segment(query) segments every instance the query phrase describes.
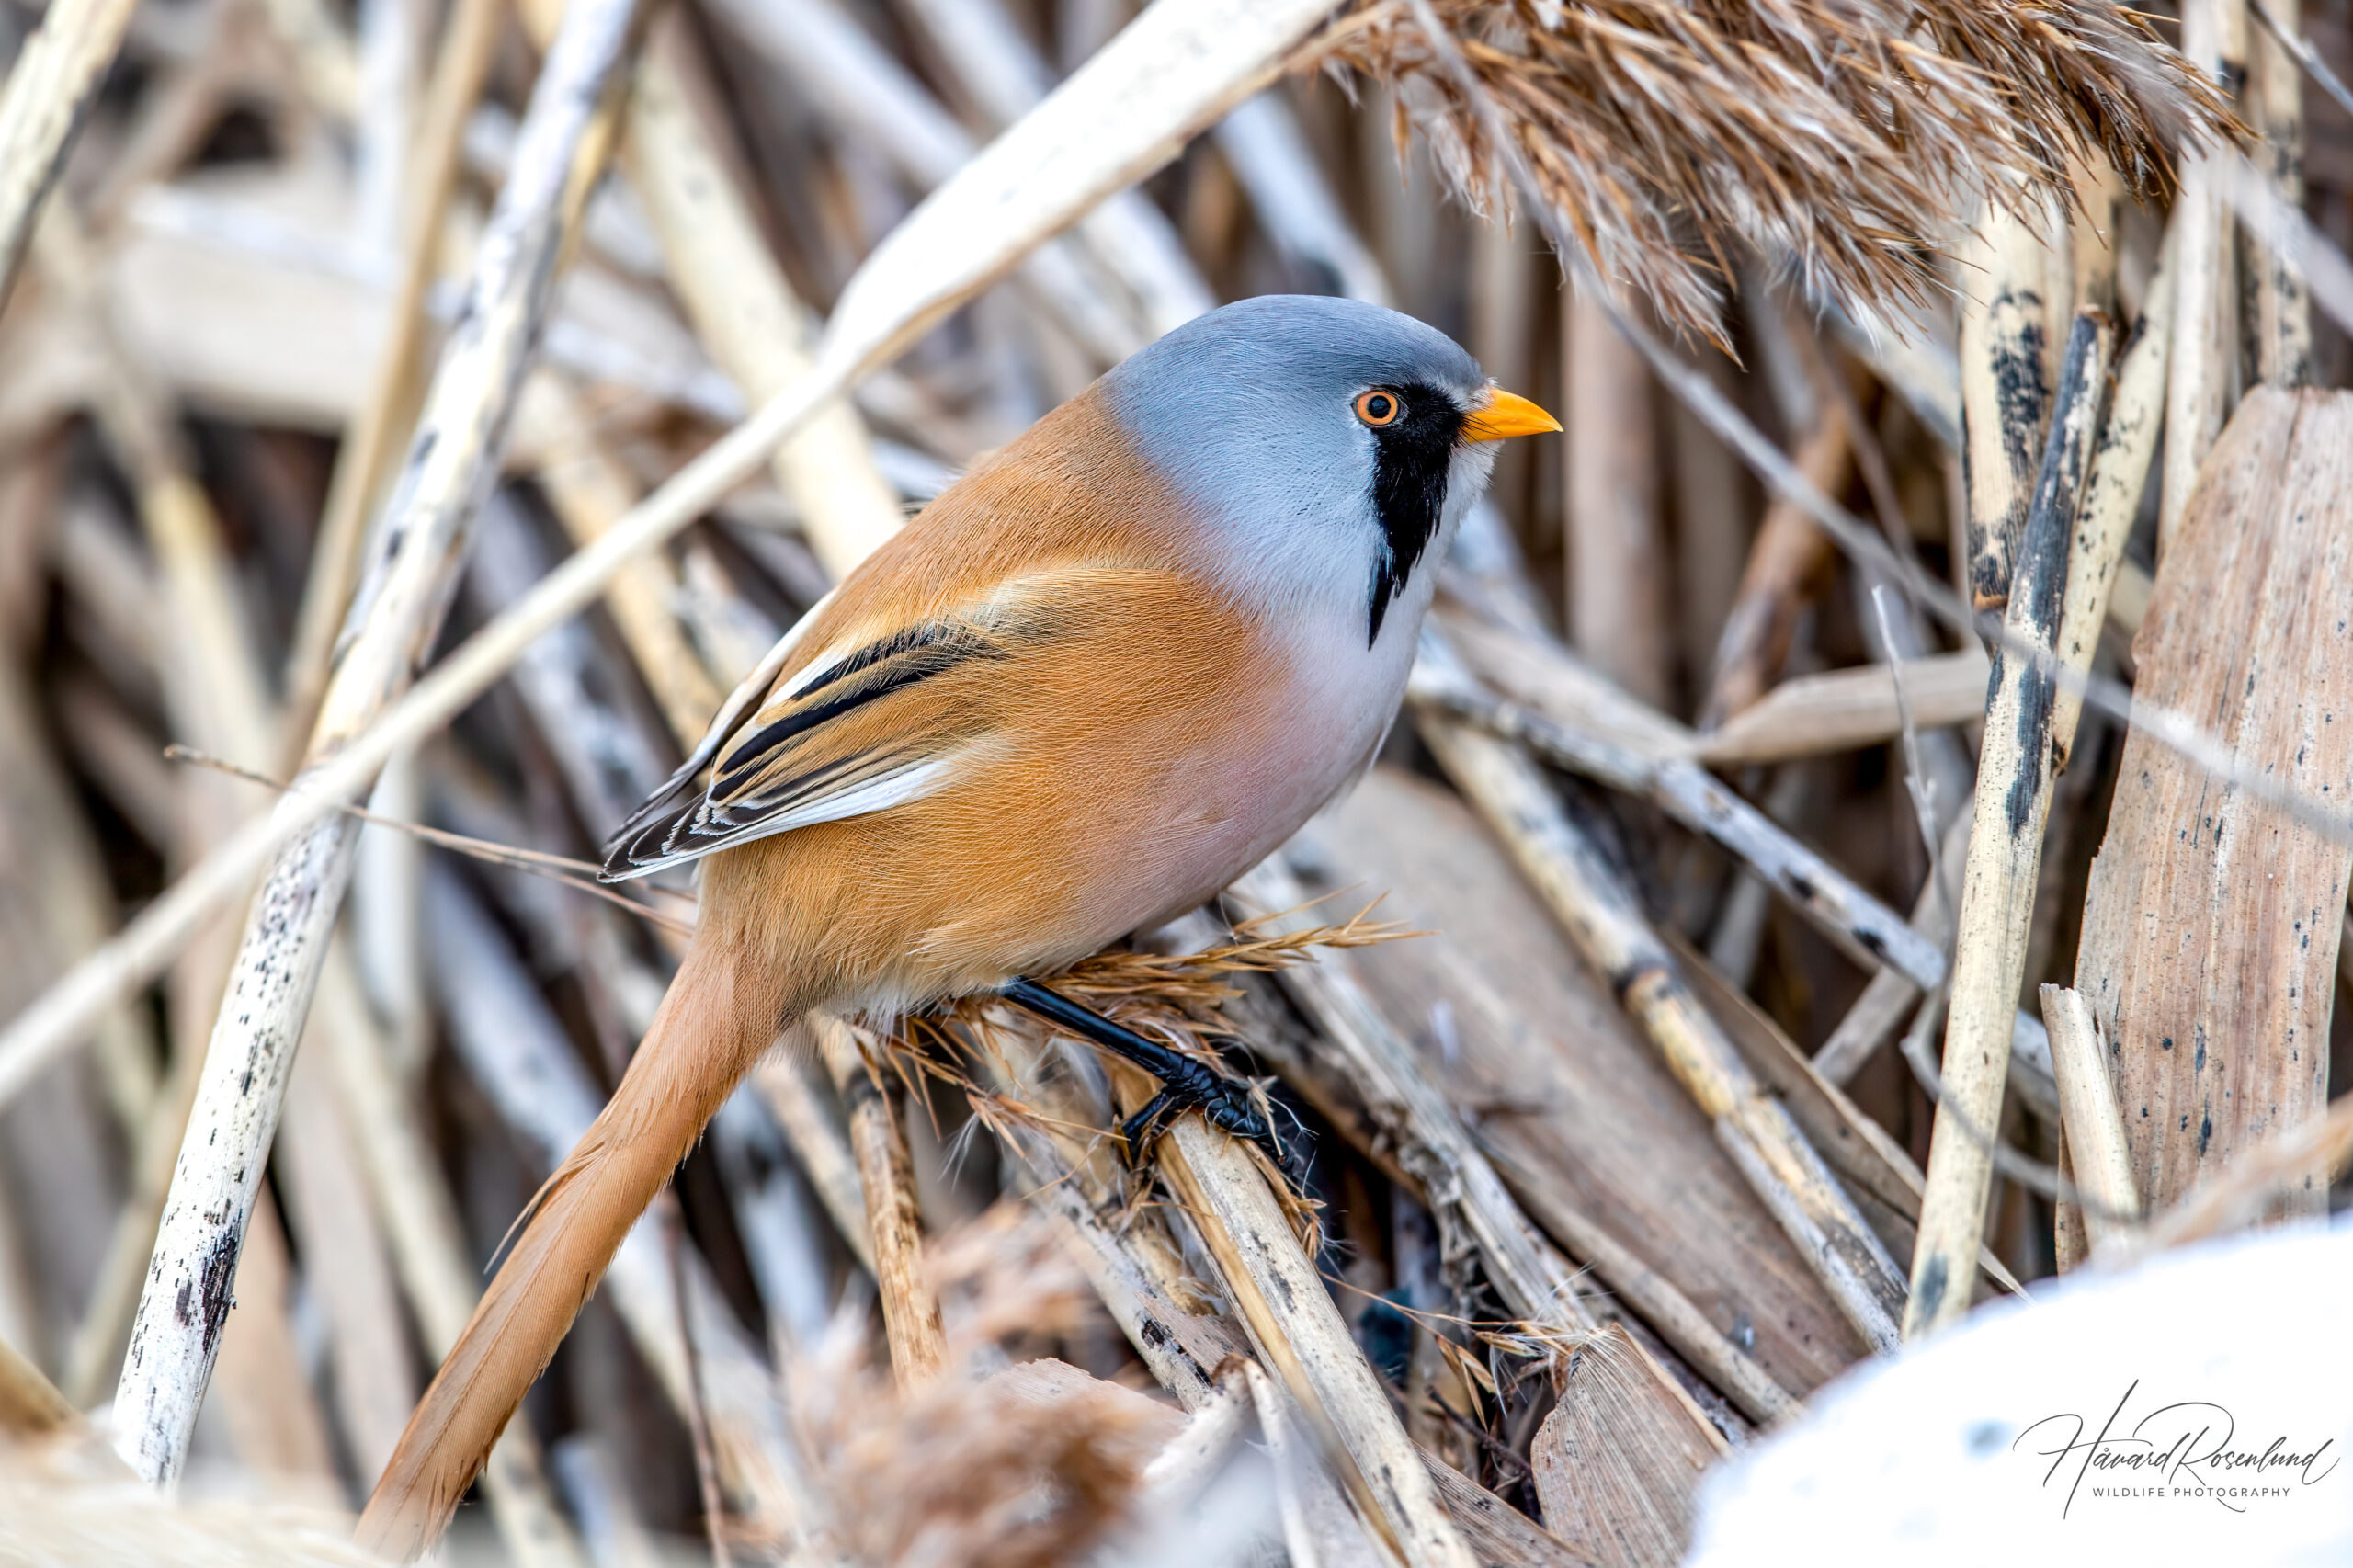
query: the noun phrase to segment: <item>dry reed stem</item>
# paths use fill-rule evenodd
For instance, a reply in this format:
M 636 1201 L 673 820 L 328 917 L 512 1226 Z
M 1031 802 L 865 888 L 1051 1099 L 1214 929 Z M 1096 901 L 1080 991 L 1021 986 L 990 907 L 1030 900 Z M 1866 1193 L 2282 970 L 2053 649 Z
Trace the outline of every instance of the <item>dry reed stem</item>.
M 2111 1246 L 2140 1214 L 2123 1124 L 2096 1019 L 2081 993 L 2047 983 L 2039 989 L 2051 1042 L 2057 1086 L 2074 1178 L 2092 1204 L 2079 1208 L 2094 1256 Z
M 2145 291 L 2146 302 L 2121 351 L 2071 536 L 2067 574 L 2054 648 L 2061 668 L 2079 673 L 2090 670 L 2103 625 L 2112 617 L 2117 588 L 2126 563 L 2125 548 L 2154 468 L 2164 420 L 2169 358 L 2172 350 L 2175 294 L 2170 286 L 2176 244 L 2170 229 Z M 2052 728 L 2063 770 L 2071 755 L 2085 695 L 2074 683 L 2062 680 L 2053 696 Z
M 574 382 L 545 369 L 529 377 L 517 410 L 517 445 L 534 460 L 540 485 L 575 547 L 584 547 L 611 527 L 641 496 L 632 477 L 599 439 Z M 668 557 L 655 551 L 638 557 L 616 574 L 607 602 L 631 655 L 676 744 L 688 750 L 699 740 L 727 693 L 686 635 L 674 608 L 683 588 Z
M 307 756 L 312 767 L 335 755 L 402 695 L 449 602 L 449 584 L 481 498 L 494 477 L 498 449 L 551 291 L 564 237 L 574 231 L 610 141 L 609 115 L 602 106 L 638 17 L 636 0 L 608 0 L 575 9 L 535 89 L 511 174 L 480 251 L 469 311 L 447 347 L 421 416 L 411 457 L 387 512 L 380 550 L 352 612 L 352 634 L 328 684 Z M 328 818 L 281 848 L 256 895 L 215 1028 L 118 1393 L 121 1408 L 139 1413 L 118 1435 L 118 1449 L 147 1480 L 165 1485 L 178 1474 L 229 1305 L 228 1285 L 282 1103 L 286 1077 L 352 866 L 358 833 L 347 819 Z M 174 1305 L 183 1295 L 205 1305 L 192 1313 Z
M 1399 1036 L 1356 980 L 1346 954 L 1335 951 L 1312 963 L 1285 965 L 1277 971 L 1279 983 L 1320 1028 L 1324 1038 L 1310 1049 L 1319 1073 L 1335 1069 L 1378 1132 L 1381 1164 L 1410 1180 L 1439 1221 L 1442 1234 L 1455 1231 L 1478 1246 L 1489 1282 L 1508 1311 L 1522 1322 L 1500 1332 L 1557 1364 L 1566 1346 L 1581 1342 L 1595 1328 L 1567 1266 L 1531 1225 L 1409 1043 Z M 1272 858 L 1233 886 L 1232 894 L 1267 912 L 1292 910 L 1292 915 L 1265 915 L 1251 929 L 1274 932 L 1297 922 L 1309 895 L 1279 858 Z M 1654 1479 L 1606 1454 L 1596 1458 L 1597 1483 L 1615 1495 L 1643 1497 Z M 1657 1427 L 1706 1421 L 1678 1392 L 1663 1412 L 1638 1395 L 1642 1419 Z M 1658 1387 L 1670 1386 L 1640 1346 L 1628 1347 L 1640 1369 L 1648 1369 Z M 1660 1509 L 1688 1510 L 1688 1496 L 1655 1501 Z M 1697 1441 L 1714 1439 L 1711 1427 Z
M 1968 1279 L 1980 1245 L 1993 1169 L 1993 1146 L 2008 1067 L 2052 789 L 2066 743 L 2053 733 L 2055 680 L 2047 657 L 2059 637 L 2079 511 L 2099 426 L 2107 378 L 2109 328 L 2096 310 L 2078 313 L 2069 338 L 2038 481 L 2006 591 L 2006 631 L 2044 656 L 2022 660 L 2006 645 L 1996 650 L 1961 897 L 1956 920 L 1957 945 L 1938 1101 L 1913 1267 L 1905 1337 L 1916 1338 L 1958 1322 L 1969 1307 Z
M 1350 1084 L 1391 1142 L 1393 1160 L 1416 1182 L 1443 1225 L 1455 1226 L 1479 1247 L 1491 1283 L 1508 1310 L 1539 1331 L 1574 1334 L 1594 1326 L 1576 1294 L 1572 1275 L 1547 1248 L 1407 1042 L 1398 1037 L 1358 983 L 1345 957 L 1336 953 L 1313 963 L 1288 965 L 1279 971 L 1279 983 L 1324 1032 L 1324 1048 L 1343 1062 Z M 1259 929 L 1279 933 L 1300 925 L 1310 896 L 1279 858 L 1271 858 L 1233 885 L 1233 894 L 1267 914 Z
M 0 94 L 0 305 L 6 301 L 31 240 L 41 205 L 56 181 L 68 147 L 87 114 L 92 97 L 117 52 L 135 6 L 134 0 L 57 0 L 18 53 Z
M 2146 292 L 2147 302 L 2121 358 L 2075 523 L 2055 650 L 2063 668 L 2089 670 L 2104 622 L 2117 617 L 2127 578 L 2134 573 L 2123 548 L 2152 473 L 2163 421 L 2174 297 L 2169 282 L 2174 232 L 2170 231 Z M 1878 973 L 1813 1058 L 1816 1069 L 1832 1083 L 1845 1084 L 1899 1028 L 1918 991 L 1890 970 Z M 1924 885 L 1913 916 L 1914 928 L 1940 944 L 1949 936 L 1960 890 L 1939 891 L 1933 880 Z M 2063 767 L 2079 722 L 2083 695 L 2072 683 L 2060 683 L 2053 698 L 2051 728 Z M 1963 812 L 1949 833 L 1941 858 L 1950 868 L 1962 864 L 1971 814 Z M 2139 599 L 2122 609 L 2127 631 L 2136 631 L 2145 608 L 2145 582 Z
M 1395 1548 L 1407 1568 L 1471 1567 L 1475 1562 L 1448 1516 L 1385 1391 L 1356 1344 L 1259 1165 L 1241 1147 L 1189 1113 L 1176 1121 L 1163 1142 L 1159 1167 L 1192 1217 L 1253 1339 L 1306 1415 L 1327 1434 L 1325 1446 L 1365 1517 Z
M 233 582 L 235 569 L 218 519 L 193 475 L 169 405 L 103 322 L 92 322 L 104 379 L 98 390 L 99 422 L 133 481 L 142 517 L 170 609 L 171 651 L 160 669 L 175 732 L 224 755 L 257 762 L 272 756 L 278 727 Z M 365 1470 L 387 1452 L 415 1396 L 402 1374 L 403 1334 L 382 1283 L 382 1242 L 359 1198 L 340 1135 L 320 1120 L 333 1116 L 314 1088 L 288 1143 L 290 1212 L 304 1252 L 316 1259 L 337 1371 L 336 1387 L 349 1446 Z M 70 205 L 53 205 L 37 243 L 47 282 L 67 299 L 81 299 L 92 269 L 87 245 Z M 118 1345 L 131 1276 L 114 1267 L 76 1346 L 76 1378 L 93 1378 Z M 154 1239 L 161 1204 L 147 1199 L 148 1187 L 128 1206 L 117 1239 L 118 1254 L 144 1253 Z M 173 1120 L 185 1124 L 190 1105 L 176 1097 Z
M 870 1060 L 857 1031 L 840 1019 L 822 1014 L 811 1017 L 810 1027 L 847 1112 L 866 1214 L 868 1237 L 895 1380 L 903 1393 L 939 1376 L 948 1363 L 940 1304 L 922 1269 L 923 1233 L 915 1190 L 912 1159 L 902 1116 L 904 1106 L 895 1077 Z
M 1510 850 L 1515 860 L 1574 942 L 1655 1045 L 1677 1080 L 1710 1120 L 1721 1144 L 1868 1346 L 1893 1348 L 1904 1290 L 1893 1264 L 1784 1108 L 1763 1092 L 1722 1031 L 1690 994 L 1675 962 L 1627 891 L 1570 820 L 1531 764 L 1509 747 L 1452 721 L 1424 715 L 1420 730 L 1442 766 Z
M 1313 0 L 1259 6 L 1236 0 L 1194 0 L 1153 7 L 893 232 L 844 291 L 811 377 L 778 396 L 695 460 L 429 672 L 378 719 L 314 767 L 268 819 L 249 824 L 165 890 L 105 947 L 74 967 L 0 1034 L 0 1082 L 78 1043 L 99 1013 L 151 977 L 284 841 L 314 829 L 342 798 L 362 790 L 385 761 L 448 722 L 497 680 L 539 636 L 594 601 L 620 567 L 691 523 L 764 461 L 770 450 L 854 379 L 887 359 L 1093 201 L 1165 163 L 1193 132 L 1268 78 L 1283 52 L 1322 17 Z
M 1294 1003 L 1319 1025 L 1322 1034 L 1291 1040 L 1265 1019 L 1252 1019 L 1251 1043 L 1357 1150 L 1441 1214 L 1467 1199 L 1449 1178 L 1433 1187 L 1401 1157 L 1413 1137 L 1411 1126 L 1369 1103 L 1358 1057 L 1339 1043 L 1353 1035 L 1373 1042 L 1373 1051 L 1404 1050 L 1415 1077 L 1427 1078 L 1417 1053 L 1397 1038 L 1387 1014 L 1346 973 L 1347 965 L 1328 957 L 1313 964 L 1285 965 L 1276 974 Z M 1509 1149 L 1483 1138 L 1482 1153 L 1534 1220 L 1634 1307 L 1667 1343 L 1760 1422 L 1786 1416 L 1800 1406 L 1757 1363 L 1725 1338 L 1678 1289 L 1563 1197 L 1555 1184 L 1516 1164 Z M 1561 1295 L 1559 1307 L 1521 1305 L 1510 1274 L 1499 1271 L 1493 1253 L 1487 1269 L 1507 1306 L 1526 1318 L 1567 1317 L 1586 1327 L 1587 1313 L 1573 1290 Z M 1535 1279 L 1556 1278 L 1564 1269 L 1541 1237 L 1536 1239 Z M 1243 895 L 1277 863 L 1270 862 L 1235 889 Z M 1261 892 L 1255 902 L 1280 902 L 1281 893 Z M 1492 1216 L 1510 1221 L 1512 1210 L 1497 1205 Z M 1520 1336 L 1533 1346 L 1544 1346 L 1543 1335 Z M 1170 930 L 1193 935 L 1191 921 Z
M 1965 584 L 1974 610 L 1997 612 L 2006 605 L 2044 451 L 2059 357 L 2066 346 L 2053 340 L 2052 311 L 2069 278 L 2063 257 L 2052 248 L 2066 233 L 2047 203 L 2030 203 L 2021 211 L 1991 200 L 1981 209 L 1975 241 L 1963 256 L 1959 349 L 1967 483 Z
M 2306 200 L 2303 165 L 2305 135 L 2301 64 L 2279 36 L 2298 36 L 2301 0 L 2248 0 L 2262 10 L 2263 27 L 2250 30 L 2245 101 L 2251 126 L 2262 139 L 2261 154 L 2271 187 L 2285 200 L 2301 210 Z M 2294 258 L 2256 242 L 2243 264 L 2250 274 L 2244 325 L 2254 345 L 2253 372 L 2256 381 L 2287 387 L 2309 385 L 2313 380 L 2311 301 L 2305 279 Z
M 1648 801 L 1668 815 L 1729 851 L 1805 916 L 1861 968 L 1891 966 L 1922 986 L 1940 983 L 1946 969 L 1942 952 L 1843 872 L 1694 763 L 1677 756 L 1652 761 L 1603 730 L 1587 728 L 1549 704 L 1545 712 L 1534 712 L 1496 699 L 1472 682 L 1441 630 L 1427 629 L 1408 690 L 1408 699 L 1419 708 L 1465 720 L 1485 732 L 1529 747 L 1551 763 Z M 1565 656 L 1531 638 L 1522 640 L 1521 652 L 1529 657 Z M 1666 732 L 1672 722 L 1653 714 L 1654 731 Z
M 1516 158 L 1533 182 L 1519 197 L 1542 201 L 1620 297 L 1642 296 L 1677 326 L 1715 335 L 1731 256 L 1752 251 L 1797 272 L 1804 292 L 1859 311 L 1923 301 L 1938 290 L 1928 260 L 1981 181 L 2063 199 L 2070 161 L 2098 148 L 2140 192 L 2164 189 L 2178 154 L 2225 116 L 2221 101 L 2121 7 L 2100 1 L 1991 8 L 1953 0 L 1917 6 L 1612 0 L 1540 6 L 1529 0 L 1448 0 L 1427 6 L 1393 0 L 1367 6 L 1334 27 L 1318 51 L 1393 84 L 1449 174 L 1480 209 L 1508 204 Z M 1472 91 L 1500 106 L 1515 145 L 1497 148 L 1499 131 Z M 1424 17 L 1453 35 L 1439 48 L 1420 30 Z
M 1719 1331 L 1695 1302 L 1613 1234 L 1563 1198 L 1555 1186 L 1515 1166 L 1506 1153 L 1494 1153 L 1499 1170 L 1537 1221 L 1641 1317 L 1671 1347 L 1717 1387 L 1743 1414 L 1760 1424 L 1776 1425 L 1802 1415 L 1805 1406 L 1769 1375 L 1756 1360 Z
M 1837 1172 L 1905 1223 L 1917 1226 L 1926 1178 L 1902 1144 L 1816 1068 L 1762 1008 L 1670 932 L 1668 942 L 1686 960 L 1695 989 L 1758 1077 L 1783 1100 L 1802 1130 Z M 1988 1247 L 1980 1246 L 1977 1265 L 1985 1278 L 2006 1293 L 2023 1294 L 2023 1285 Z M 2013 1075 L 2021 1048 L 2013 1040 Z
M 2172 222 L 2179 233 L 2175 242 L 2175 329 L 2168 380 L 2157 542 L 2159 561 L 2172 542 L 2201 464 L 2234 403 L 2238 345 L 2232 219 L 2220 187 L 2226 176 L 2217 157 L 2200 153 L 2186 161 Z M 2230 0 L 2182 0 L 2180 49 L 2191 65 L 2216 82 L 2229 84 L 2223 55 Z
M 0 1433 L 15 1437 L 57 1432 L 81 1420 L 78 1411 L 34 1364 L 6 1340 L 0 1340 Z
M 1915 726 L 1924 730 L 1951 726 L 1982 718 L 1988 665 L 1981 650 L 1972 649 L 1904 660 L 1900 668 L 1870 665 L 1790 677 L 1776 684 L 1756 701 L 1698 740 L 1692 759 L 1714 769 L 1865 748 L 1900 738 L 1904 729 L 1894 685 L 1901 679 Z
M 288 751 L 309 741 L 312 721 L 332 674 L 334 649 L 358 582 L 368 520 L 379 504 L 392 455 L 414 422 L 423 390 L 427 324 L 424 302 L 445 237 L 444 214 L 457 183 L 464 127 L 480 95 L 505 16 L 500 0 L 459 0 L 449 10 L 413 144 L 407 151 L 398 279 L 384 308 L 382 335 L 358 410 L 347 424 L 325 498 L 287 663 Z

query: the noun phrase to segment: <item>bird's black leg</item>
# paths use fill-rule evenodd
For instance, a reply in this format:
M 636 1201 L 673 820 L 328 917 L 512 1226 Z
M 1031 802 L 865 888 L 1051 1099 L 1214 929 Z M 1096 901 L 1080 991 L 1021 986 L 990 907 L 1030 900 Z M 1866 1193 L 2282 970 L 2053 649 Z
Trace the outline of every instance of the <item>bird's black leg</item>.
M 1124 1058 L 1161 1082 L 1159 1093 L 1122 1126 L 1131 1161 L 1140 1161 L 1171 1119 L 1188 1109 L 1199 1109 L 1208 1121 L 1232 1136 L 1250 1140 L 1267 1152 L 1297 1188 L 1305 1188 L 1305 1132 L 1295 1122 L 1290 1139 L 1281 1142 L 1245 1085 L 1185 1054 L 1140 1035 L 1029 979 L 1016 979 L 1002 993 L 1006 999 Z

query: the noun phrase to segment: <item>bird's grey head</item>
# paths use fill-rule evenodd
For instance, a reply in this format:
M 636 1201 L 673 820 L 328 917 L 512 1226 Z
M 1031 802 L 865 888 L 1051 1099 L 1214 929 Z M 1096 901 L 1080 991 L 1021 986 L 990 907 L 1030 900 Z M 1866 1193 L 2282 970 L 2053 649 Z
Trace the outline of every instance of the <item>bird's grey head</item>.
M 1485 487 L 1492 464 L 1492 437 L 1550 425 L 1491 428 L 1480 421 L 1499 401 L 1474 358 L 1444 335 L 1415 319 L 1364 302 L 1323 297 L 1262 296 L 1229 305 L 1186 323 L 1107 375 L 1101 388 L 1144 459 L 1179 493 L 1191 514 L 1220 532 L 1216 549 L 1253 588 L 1299 608 L 1346 595 L 1370 644 L 1378 642 L 1390 608 Z

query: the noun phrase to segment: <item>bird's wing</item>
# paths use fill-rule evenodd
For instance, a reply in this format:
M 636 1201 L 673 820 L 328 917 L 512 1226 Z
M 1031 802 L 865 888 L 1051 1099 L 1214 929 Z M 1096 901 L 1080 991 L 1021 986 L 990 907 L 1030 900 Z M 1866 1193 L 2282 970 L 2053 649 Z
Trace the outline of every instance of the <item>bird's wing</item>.
M 1018 684 L 1018 667 L 1096 627 L 1104 601 L 1126 598 L 1113 583 L 1154 574 L 1050 571 L 1019 577 L 990 594 L 897 625 L 867 625 L 839 637 L 781 680 L 794 640 L 789 637 L 736 692 L 686 765 L 623 824 L 604 848 L 605 880 L 626 880 L 794 828 L 865 814 L 922 798 L 945 787 L 1003 736 L 997 723 L 1006 678 Z

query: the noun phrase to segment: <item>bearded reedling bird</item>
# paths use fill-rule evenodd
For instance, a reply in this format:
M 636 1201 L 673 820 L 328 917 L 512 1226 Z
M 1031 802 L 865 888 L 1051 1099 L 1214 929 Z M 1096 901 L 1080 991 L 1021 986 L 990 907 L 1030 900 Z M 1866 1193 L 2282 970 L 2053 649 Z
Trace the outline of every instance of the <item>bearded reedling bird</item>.
M 432 1544 L 622 1240 L 732 1089 L 788 1022 L 815 1006 L 887 1014 L 995 992 L 1145 1066 L 1165 1087 L 1128 1129 L 1131 1153 L 1174 1112 L 1198 1108 L 1229 1132 L 1276 1144 L 1246 1090 L 1031 981 L 1200 904 L 1275 848 L 1370 763 L 1397 710 L 1442 551 L 1490 475 L 1494 439 L 1561 428 L 1531 402 L 1494 388 L 1457 344 L 1408 316 L 1340 299 L 1259 297 L 1201 316 L 1131 358 L 947 491 L 807 615 L 731 698 L 692 757 L 608 845 L 608 881 L 701 859 L 699 926 L 657 1017 L 607 1108 L 543 1189 L 518 1240 L 413 1417 L 360 1521 L 362 1543 L 404 1557 Z

